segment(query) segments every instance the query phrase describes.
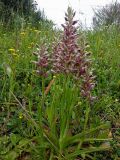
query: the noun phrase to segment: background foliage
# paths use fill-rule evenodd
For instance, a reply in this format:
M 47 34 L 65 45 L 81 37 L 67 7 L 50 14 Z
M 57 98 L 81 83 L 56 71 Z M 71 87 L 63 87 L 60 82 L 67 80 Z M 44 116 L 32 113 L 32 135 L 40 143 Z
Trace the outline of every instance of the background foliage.
M 51 23 L 49 24 L 53 25 L 52 21 L 48 20 L 43 11 L 37 9 L 37 5 L 35 1 L 31 0 L 0 0 L 0 20 L 7 28 L 7 25 L 9 29 L 11 28 L 15 28 L 21 26 L 21 27 L 27 23 L 29 22 L 30 23 L 35 26 L 36 24 L 36 26 L 41 22 L 45 23 L 43 22 L 45 21 L 47 23 Z
M 120 23 L 120 3 L 116 1 L 115 3 L 112 3 L 105 6 L 101 8 L 95 9 L 94 10 L 93 26 L 95 27 L 99 27 L 103 25 L 106 26 L 113 25 L 111 24 L 118 25 L 119 27 Z

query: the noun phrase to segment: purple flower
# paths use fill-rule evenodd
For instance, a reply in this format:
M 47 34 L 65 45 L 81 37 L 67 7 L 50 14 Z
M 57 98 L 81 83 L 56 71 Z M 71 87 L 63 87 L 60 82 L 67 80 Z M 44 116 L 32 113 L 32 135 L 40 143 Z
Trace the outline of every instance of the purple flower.
M 74 19 L 75 13 L 69 6 L 67 12 L 65 15 L 65 24 L 62 25 L 63 29 L 64 29 L 63 34 L 62 36 L 61 34 L 61 38 L 57 44 L 53 43 L 52 53 L 51 55 L 49 54 L 45 45 L 42 45 L 42 46 L 36 54 L 38 57 L 38 61 L 36 62 L 35 63 L 37 67 L 37 73 L 41 75 L 42 76 L 46 77 L 49 71 L 50 73 L 50 71 L 54 74 L 62 74 L 67 75 L 65 76 L 71 75 L 79 82 L 80 80 L 80 85 L 81 95 L 85 97 L 90 101 L 94 99 L 92 96 L 91 92 L 95 85 L 94 81 L 94 77 L 92 74 L 91 70 L 91 66 L 90 53 L 87 52 L 80 48 L 78 44 L 78 40 L 79 36 L 77 32 L 77 27 L 75 26 L 77 23 L 76 19 L 75 21 Z
M 38 48 L 38 52 L 36 52 L 33 54 L 37 56 L 37 61 L 33 61 L 33 63 L 35 63 L 37 68 L 36 72 L 38 73 L 36 74 L 40 74 L 38 75 L 45 77 L 48 75 L 49 61 L 49 54 L 47 50 L 47 48 L 44 43 L 39 50 Z
M 69 6 L 68 8 L 65 19 L 65 24 L 62 25 L 62 26 L 64 30 L 63 35 L 61 40 L 58 44 L 54 46 L 54 48 L 52 56 L 52 71 L 55 73 L 62 73 L 66 75 L 71 74 L 75 77 L 74 78 L 79 80 L 81 77 L 82 83 L 80 87 L 82 91 L 81 90 L 81 94 L 85 97 L 90 100 L 92 99 L 91 92 L 95 85 L 94 80 L 94 78 L 91 73 L 90 69 L 91 61 L 89 58 L 90 54 L 81 49 L 78 44 L 78 39 L 79 37 L 77 33 L 77 27 L 75 26 L 77 23 L 76 19 L 75 21 L 74 19 L 75 13 Z

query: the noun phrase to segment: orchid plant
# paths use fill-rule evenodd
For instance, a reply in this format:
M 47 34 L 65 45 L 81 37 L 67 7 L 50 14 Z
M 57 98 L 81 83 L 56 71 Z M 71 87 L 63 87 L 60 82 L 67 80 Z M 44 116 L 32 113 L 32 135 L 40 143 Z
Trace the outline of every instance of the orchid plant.
M 49 50 L 44 43 L 36 53 L 34 53 L 37 57 L 37 61 L 33 61 L 35 62 L 37 68 L 37 72 L 42 79 L 43 82 L 42 93 L 40 108 L 39 112 L 41 112 L 39 115 L 40 124 L 42 128 L 41 133 L 42 131 L 42 144 L 45 140 L 44 151 L 43 153 L 47 153 L 45 157 L 46 159 L 55 160 L 55 159 L 62 160 L 79 160 L 82 158 L 84 159 L 89 157 L 91 159 L 93 158 L 91 153 L 95 152 L 109 149 L 109 146 L 96 146 L 94 142 L 108 141 L 108 138 L 104 139 L 99 136 L 99 131 L 104 131 L 104 129 L 109 128 L 109 124 L 102 124 L 93 128 L 90 124 L 89 121 L 92 103 L 95 98 L 92 94 L 92 91 L 95 86 L 95 77 L 92 72 L 91 65 L 90 53 L 80 48 L 78 42 L 79 36 L 76 25 L 78 21 L 74 20 L 75 14 L 71 7 L 68 7 L 67 12 L 65 15 L 65 24 L 62 26 L 64 30 L 59 41 L 54 43 L 51 53 L 49 53 Z M 53 78 L 50 82 L 46 88 L 45 84 L 45 80 L 49 77 L 53 76 Z M 85 111 L 81 111 L 84 115 L 77 116 L 78 108 L 85 108 Z

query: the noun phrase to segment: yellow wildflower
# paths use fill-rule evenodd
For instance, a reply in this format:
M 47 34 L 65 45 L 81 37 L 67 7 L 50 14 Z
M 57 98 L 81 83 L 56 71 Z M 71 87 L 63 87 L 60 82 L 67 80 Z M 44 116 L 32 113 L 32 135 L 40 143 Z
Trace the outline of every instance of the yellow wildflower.
M 81 105 L 83 103 L 80 101 L 79 100 L 78 105 Z
M 40 33 L 40 31 L 35 29 L 34 32 L 39 33 Z
M 19 55 L 15 53 L 17 52 L 14 48 L 11 48 L 7 50 L 11 53 L 11 55 L 15 57 L 19 57 Z
M 8 48 L 8 51 L 13 52 L 15 52 L 15 49 L 14 48 L 10 48 L 9 50 Z
M 21 32 L 20 35 L 25 36 L 25 32 Z
M 55 77 L 57 76 L 53 76 L 53 79 L 57 78 Z
M 23 118 L 23 114 L 21 112 L 19 115 L 19 119 L 22 119 Z

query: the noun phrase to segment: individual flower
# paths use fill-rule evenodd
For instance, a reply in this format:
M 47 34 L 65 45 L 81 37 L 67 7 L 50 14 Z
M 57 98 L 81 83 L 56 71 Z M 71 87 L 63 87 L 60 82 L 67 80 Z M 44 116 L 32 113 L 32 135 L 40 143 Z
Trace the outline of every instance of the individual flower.
M 19 119 L 23 119 L 23 114 L 21 112 L 19 115 Z
M 7 50 L 11 53 L 11 55 L 14 57 L 18 57 L 20 56 L 16 53 L 17 51 L 13 48 L 11 48 Z
M 14 48 L 10 48 L 9 50 L 8 48 L 8 51 L 13 52 L 15 52 L 15 49 Z
M 25 36 L 26 33 L 25 32 L 21 32 L 20 34 L 21 36 Z

